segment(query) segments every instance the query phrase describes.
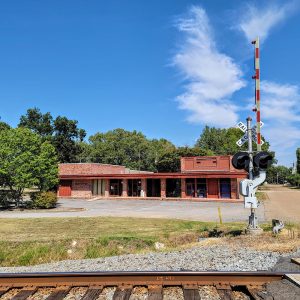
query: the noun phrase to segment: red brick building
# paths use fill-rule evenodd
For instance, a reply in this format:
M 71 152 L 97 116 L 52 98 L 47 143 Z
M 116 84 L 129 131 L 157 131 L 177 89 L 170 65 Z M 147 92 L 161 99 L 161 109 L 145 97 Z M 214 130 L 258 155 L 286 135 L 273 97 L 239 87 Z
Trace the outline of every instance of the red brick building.
M 205 156 L 201 157 L 181 157 L 181 172 L 175 173 L 159 173 L 131 170 L 123 166 L 93 163 L 81 163 L 59 164 L 59 174 L 60 182 L 58 192 L 58 196 L 63 197 L 86 198 L 99 197 L 107 198 L 111 197 L 130 198 L 168 198 L 213 199 L 239 199 L 238 183 L 241 179 L 246 178 L 246 172 L 237 170 L 231 165 L 231 156 Z

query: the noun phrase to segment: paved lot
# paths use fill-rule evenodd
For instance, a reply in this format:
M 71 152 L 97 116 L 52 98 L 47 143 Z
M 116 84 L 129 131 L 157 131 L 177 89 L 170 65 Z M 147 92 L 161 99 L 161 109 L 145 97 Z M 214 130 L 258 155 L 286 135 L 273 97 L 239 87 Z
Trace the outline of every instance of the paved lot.
M 300 222 L 300 189 L 293 189 L 286 187 L 282 186 L 270 185 L 266 191 L 267 195 L 269 199 L 264 201 L 265 211 L 265 216 L 266 220 L 270 220 L 274 218 L 282 220 L 286 222 Z
M 126 217 L 157 218 L 166 218 L 192 220 L 207 221 L 219 221 L 218 212 L 218 207 L 220 207 L 222 216 L 224 222 L 237 221 L 248 221 L 249 209 L 244 209 L 243 203 L 227 203 L 205 202 L 171 201 L 149 200 L 97 200 L 93 201 L 68 199 L 60 199 L 58 209 L 62 209 L 66 208 L 66 211 L 9 211 L 0 212 L 0 218 L 29 218 L 52 217 L 88 217 L 103 216 Z M 264 208 L 262 205 L 258 210 L 259 221 L 264 221 Z M 84 210 L 74 211 L 67 211 L 70 209 L 77 209 L 84 208 Z

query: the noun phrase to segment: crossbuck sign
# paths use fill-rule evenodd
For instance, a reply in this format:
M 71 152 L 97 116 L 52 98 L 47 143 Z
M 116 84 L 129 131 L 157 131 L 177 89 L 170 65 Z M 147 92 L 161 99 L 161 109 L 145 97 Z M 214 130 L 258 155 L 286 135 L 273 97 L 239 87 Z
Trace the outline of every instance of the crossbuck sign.
M 247 140 L 248 142 L 248 138 L 247 127 L 243 122 L 239 122 L 236 127 L 240 129 L 241 131 L 245 133 L 243 137 L 236 142 L 236 143 L 240 148 Z M 252 132 L 252 138 L 257 144 L 257 136 L 256 129 L 256 125 L 254 125 L 251 130 Z M 260 122 L 260 127 L 263 127 L 264 123 L 262 122 Z M 264 143 L 263 139 L 262 141 L 261 139 L 261 145 L 265 144 Z

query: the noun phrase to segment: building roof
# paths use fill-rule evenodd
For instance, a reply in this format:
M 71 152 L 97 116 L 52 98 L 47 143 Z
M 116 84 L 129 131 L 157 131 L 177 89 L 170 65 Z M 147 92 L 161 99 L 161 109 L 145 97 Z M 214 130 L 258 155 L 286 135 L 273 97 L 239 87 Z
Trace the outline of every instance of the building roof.
M 186 178 L 190 177 L 215 178 L 245 178 L 247 173 L 243 170 L 238 170 L 233 167 L 231 163 L 231 156 L 200 156 L 196 157 L 181 157 L 181 172 L 171 173 L 156 173 L 129 169 L 124 166 L 106 164 L 94 163 L 64 163 L 59 165 L 59 177 L 62 179 L 78 179 L 115 178 L 172 178 Z

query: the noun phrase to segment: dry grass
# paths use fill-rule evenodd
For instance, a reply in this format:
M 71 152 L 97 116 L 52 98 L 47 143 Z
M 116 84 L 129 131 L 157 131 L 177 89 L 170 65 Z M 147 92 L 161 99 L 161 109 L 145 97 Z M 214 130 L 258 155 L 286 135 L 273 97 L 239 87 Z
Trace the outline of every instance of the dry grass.
M 263 235 L 256 237 L 241 235 L 246 224 L 240 223 L 227 223 L 216 226 L 216 223 L 190 221 L 155 219 L 98 217 L 96 218 L 64 218 L 22 219 L 1 219 L 0 234 L 0 266 L 7 266 L 30 265 L 69 259 L 93 258 L 133 253 L 143 253 L 151 251 L 156 251 L 155 246 L 156 242 L 164 243 L 165 247 L 158 251 L 168 251 L 188 248 L 195 245 L 205 247 L 217 244 L 235 247 L 247 247 L 262 250 L 285 252 L 293 251 L 300 246 L 300 225 L 286 224 L 287 229 L 277 236 L 272 235 L 270 225 L 265 225 Z M 198 237 L 204 237 L 203 241 L 198 242 Z
M 256 196 L 259 201 L 265 201 L 269 199 L 266 193 L 262 191 L 258 191 L 257 193 L 256 191 Z
M 261 251 L 269 251 L 283 253 L 291 252 L 295 251 L 300 248 L 300 231 L 295 228 L 293 235 L 289 230 L 285 229 L 279 234 L 275 235 L 271 232 L 264 232 L 260 235 L 256 236 L 242 235 L 235 237 L 226 237 L 219 240 L 219 244 L 227 245 L 233 247 L 244 247 L 253 249 Z
M 160 242 L 166 245 L 163 251 L 179 249 L 196 242 L 200 234 L 211 230 L 217 225 L 213 223 L 173 220 L 155 219 L 98 217 L 96 218 L 64 218 L 18 219 L 1 219 L 0 234 L 0 265 L 6 266 L 29 265 L 67 259 L 72 259 L 93 258 L 116 255 L 131 253 L 138 253 L 150 251 L 155 251 L 155 242 Z M 231 223 L 223 226 L 229 231 L 244 227 L 243 223 Z

